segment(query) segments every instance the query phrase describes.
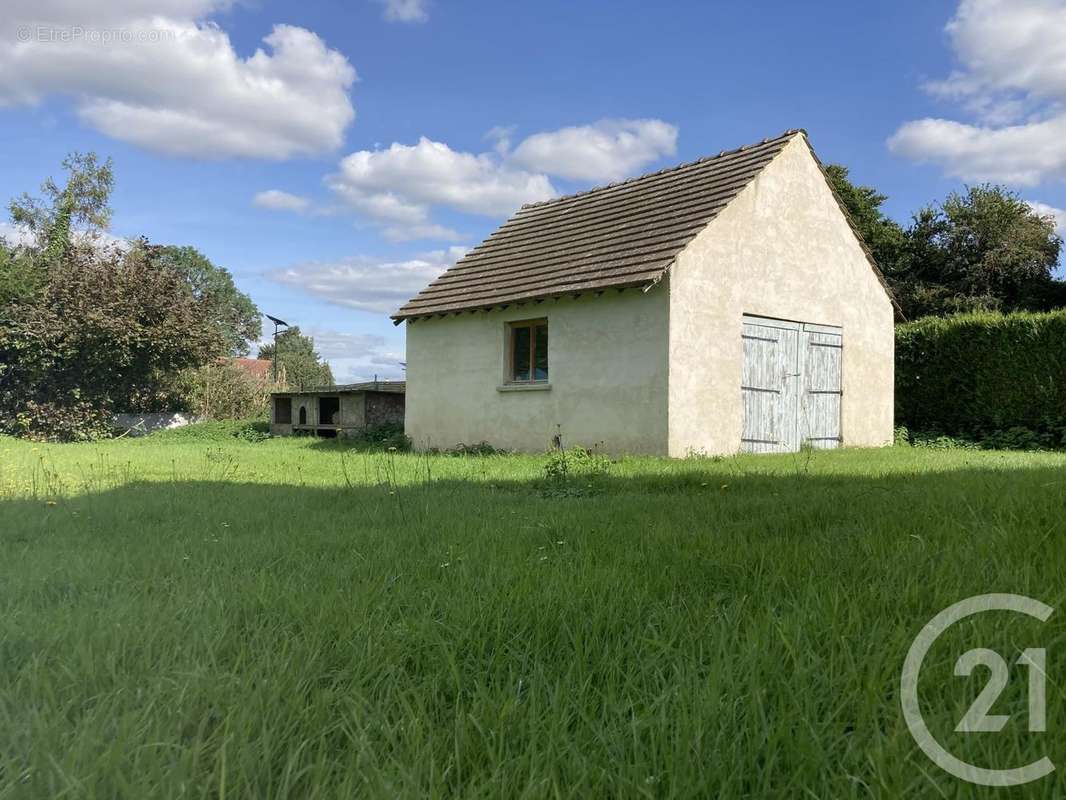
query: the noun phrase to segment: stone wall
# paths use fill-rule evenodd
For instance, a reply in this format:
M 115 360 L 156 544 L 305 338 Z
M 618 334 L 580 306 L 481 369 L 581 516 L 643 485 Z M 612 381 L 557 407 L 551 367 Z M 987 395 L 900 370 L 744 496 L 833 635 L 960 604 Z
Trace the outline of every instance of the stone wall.
M 405 416 L 405 395 L 401 393 L 379 392 L 365 392 L 365 424 L 369 427 L 390 423 L 396 423 L 403 424 Z

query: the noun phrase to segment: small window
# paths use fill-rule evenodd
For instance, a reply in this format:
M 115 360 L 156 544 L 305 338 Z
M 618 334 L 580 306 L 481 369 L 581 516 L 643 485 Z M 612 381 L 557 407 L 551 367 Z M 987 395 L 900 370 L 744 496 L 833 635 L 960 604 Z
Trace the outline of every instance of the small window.
M 292 409 L 291 398 L 275 398 L 274 408 L 275 410 L 275 424 L 291 424 L 292 414 Z
M 509 323 L 509 360 L 508 381 L 518 383 L 546 382 L 548 378 L 548 327 L 546 319 Z

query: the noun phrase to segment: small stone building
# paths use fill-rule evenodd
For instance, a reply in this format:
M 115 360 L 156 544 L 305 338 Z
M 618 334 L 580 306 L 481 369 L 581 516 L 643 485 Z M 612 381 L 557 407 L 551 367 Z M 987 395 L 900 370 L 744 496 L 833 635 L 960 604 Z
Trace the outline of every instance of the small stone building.
M 484 441 L 499 447 L 541 452 L 554 442 L 628 452 L 684 456 L 690 453 L 789 452 L 803 447 L 878 446 L 893 441 L 894 302 L 883 277 L 826 176 L 803 131 L 795 130 L 759 143 L 605 187 L 526 206 L 393 315 L 407 326 L 407 433 L 418 448 Z
M 271 432 L 276 435 L 311 434 L 329 438 L 357 435 L 369 428 L 388 423 L 404 424 L 405 411 L 405 381 L 373 381 L 353 384 L 323 387 L 301 392 L 276 392 L 271 395 Z

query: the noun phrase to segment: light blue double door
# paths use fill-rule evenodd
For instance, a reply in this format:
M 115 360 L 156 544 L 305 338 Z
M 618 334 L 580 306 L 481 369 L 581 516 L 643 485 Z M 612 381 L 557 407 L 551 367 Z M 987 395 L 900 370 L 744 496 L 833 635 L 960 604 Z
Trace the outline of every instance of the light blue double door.
M 743 363 L 740 389 L 743 403 L 742 452 L 795 452 L 804 444 L 823 449 L 838 447 L 841 443 L 842 355 L 842 330 L 838 327 L 750 316 L 744 316 L 742 323 Z

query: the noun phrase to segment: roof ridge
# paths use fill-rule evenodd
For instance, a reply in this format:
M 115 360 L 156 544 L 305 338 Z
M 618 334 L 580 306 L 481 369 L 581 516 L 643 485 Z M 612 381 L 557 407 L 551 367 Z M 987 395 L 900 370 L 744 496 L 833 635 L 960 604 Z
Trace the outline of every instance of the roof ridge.
M 526 203 L 519 207 L 519 211 L 549 205 L 632 183 L 654 176 L 676 171 L 699 164 L 716 160 L 725 156 L 732 155 L 779 140 L 792 137 L 798 134 L 808 135 L 805 128 L 792 128 L 776 136 L 765 138 L 758 142 L 748 144 L 729 150 L 723 150 L 714 155 L 705 156 L 673 166 L 576 192 L 541 201 Z

